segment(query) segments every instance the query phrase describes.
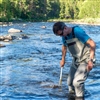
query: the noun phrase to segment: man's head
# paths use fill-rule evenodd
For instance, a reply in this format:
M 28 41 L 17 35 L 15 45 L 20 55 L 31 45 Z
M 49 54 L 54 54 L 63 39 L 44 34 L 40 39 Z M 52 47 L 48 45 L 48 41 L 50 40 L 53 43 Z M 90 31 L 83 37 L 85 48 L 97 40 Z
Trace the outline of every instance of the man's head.
M 65 25 L 66 27 L 65 23 L 61 22 L 56 22 L 53 26 L 53 30 L 54 34 L 59 36 L 63 36 L 63 32 Z

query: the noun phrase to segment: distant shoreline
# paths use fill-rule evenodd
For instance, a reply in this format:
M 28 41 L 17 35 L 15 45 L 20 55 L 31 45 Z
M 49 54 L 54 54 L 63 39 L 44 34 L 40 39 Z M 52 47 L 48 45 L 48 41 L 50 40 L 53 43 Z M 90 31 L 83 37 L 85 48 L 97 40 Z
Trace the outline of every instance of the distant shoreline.
M 75 20 L 71 19 L 66 20 L 68 19 L 51 19 L 47 21 L 40 21 L 43 22 L 55 22 L 60 21 L 67 22 L 73 24 L 80 24 L 93 25 L 100 25 L 100 18 L 88 18 L 84 19 L 73 19 Z M 14 20 L 16 21 L 6 22 L 0 22 L 0 25 L 10 25 L 14 23 L 19 23 L 32 22 L 30 21 L 24 21 Z
M 69 20 L 63 19 L 52 19 L 48 21 L 52 22 L 61 21 L 70 23 L 75 24 L 80 24 L 93 25 L 100 25 L 100 18 L 87 18 L 85 19 L 73 19 L 75 20 L 71 19 L 67 19 Z
M 71 22 L 69 23 L 75 24 L 79 24 L 90 25 L 95 25 L 100 26 L 100 23 L 89 23 L 83 22 L 79 22 L 75 21 L 77 22 Z

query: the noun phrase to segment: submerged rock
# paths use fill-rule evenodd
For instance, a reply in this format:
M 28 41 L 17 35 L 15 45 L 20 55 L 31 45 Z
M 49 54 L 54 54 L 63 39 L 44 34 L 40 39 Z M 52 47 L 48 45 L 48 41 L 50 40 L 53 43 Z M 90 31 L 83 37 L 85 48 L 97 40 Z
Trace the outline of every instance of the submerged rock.
M 45 29 L 46 28 L 45 24 L 44 26 L 41 26 L 41 28 Z
M 61 87 L 57 84 L 55 84 L 51 82 L 42 82 L 41 85 L 42 87 L 47 88 L 58 88 Z
M 4 36 L 0 36 L 0 41 L 4 40 Z
M 2 47 L 7 47 L 5 45 L 1 44 L 0 45 L 0 49 Z

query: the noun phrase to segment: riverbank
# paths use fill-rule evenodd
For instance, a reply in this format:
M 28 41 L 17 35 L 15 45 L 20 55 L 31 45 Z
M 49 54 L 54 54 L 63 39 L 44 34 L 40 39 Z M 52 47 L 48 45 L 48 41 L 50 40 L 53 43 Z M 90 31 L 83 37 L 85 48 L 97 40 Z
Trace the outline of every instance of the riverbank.
M 67 19 L 69 20 L 63 19 L 55 19 L 47 20 L 51 22 L 61 21 L 70 23 L 75 24 L 82 24 L 95 25 L 100 25 L 100 18 L 88 18 L 84 19 L 73 19 L 75 20 L 71 19 Z
M 91 18 L 85 19 L 75 20 L 70 23 L 80 24 L 84 24 L 95 25 L 100 25 L 100 18 L 96 19 Z
M 54 22 L 61 21 L 74 24 L 80 24 L 93 25 L 100 25 L 100 18 L 87 18 L 85 19 L 51 19 L 46 21 L 47 22 Z M 20 23 L 27 22 L 31 22 L 29 21 L 24 21 L 26 20 L 21 21 L 15 20 L 17 21 L 7 22 L 0 22 L 0 25 L 7 26 L 5 25 L 10 25 L 14 23 Z M 41 22 L 43 22 L 42 20 Z M 45 22 L 45 21 L 44 21 L 44 22 Z

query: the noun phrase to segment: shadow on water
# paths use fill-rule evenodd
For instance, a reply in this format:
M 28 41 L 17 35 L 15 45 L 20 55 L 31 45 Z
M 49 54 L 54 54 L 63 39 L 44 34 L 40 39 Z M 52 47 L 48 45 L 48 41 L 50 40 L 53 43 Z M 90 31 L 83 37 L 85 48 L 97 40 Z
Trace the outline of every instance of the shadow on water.
M 10 42 L 0 42 L 5 45 L 7 46 L 3 48 L 0 48 L 0 99 L 3 100 L 73 100 L 73 98 L 69 98 L 68 93 L 68 88 L 66 83 L 69 69 L 71 64 L 71 60 L 72 60 L 71 56 L 68 52 L 67 57 L 67 63 L 66 63 L 63 71 L 63 75 L 62 86 L 58 86 L 59 79 L 60 73 L 60 67 L 59 62 L 61 58 L 61 38 L 59 37 L 54 36 L 52 32 L 52 27 L 53 23 L 48 22 L 44 23 L 45 22 L 33 23 L 29 23 L 17 23 L 10 26 L 6 26 L 2 27 L 0 25 L 0 30 L 1 34 L 8 34 L 7 32 L 9 28 L 17 28 L 23 30 L 23 33 L 27 35 L 29 37 L 28 39 L 14 40 Z M 94 40 L 96 43 L 96 58 L 98 61 L 98 63 L 90 73 L 86 83 L 85 99 L 88 100 L 99 100 L 100 96 L 99 97 L 100 91 L 100 72 L 99 74 L 100 66 L 99 62 L 100 60 L 99 54 L 100 50 L 100 36 L 99 32 L 100 30 L 100 26 L 96 26 L 80 25 Z M 42 28 L 40 27 L 46 24 L 46 28 Z M 76 26 L 73 24 L 68 24 L 68 26 Z M 75 99 L 78 100 L 82 100 L 80 99 Z

